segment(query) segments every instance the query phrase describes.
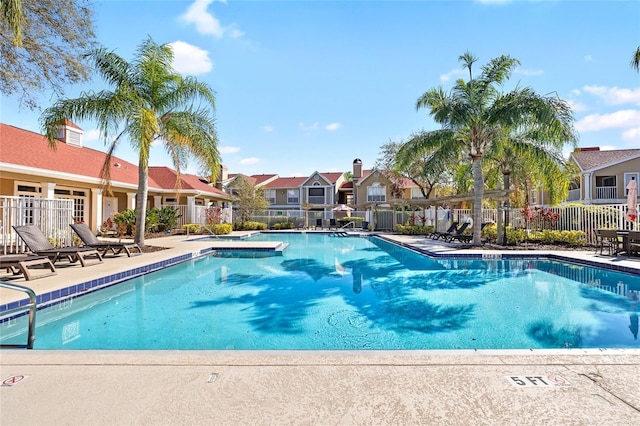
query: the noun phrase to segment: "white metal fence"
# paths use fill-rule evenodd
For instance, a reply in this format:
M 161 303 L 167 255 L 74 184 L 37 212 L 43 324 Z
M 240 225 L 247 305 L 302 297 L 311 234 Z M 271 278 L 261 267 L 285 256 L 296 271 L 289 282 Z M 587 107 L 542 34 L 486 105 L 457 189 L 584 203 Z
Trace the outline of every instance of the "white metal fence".
M 513 227 L 533 230 L 540 229 L 584 231 L 589 245 L 594 243 L 595 229 L 640 229 L 640 220 L 631 223 L 626 220 L 627 205 L 615 204 L 617 205 L 590 205 L 568 206 L 535 209 L 531 207 L 528 221 L 523 209 L 511 209 L 507 211 L 509 225 Z M 445 210 L 440 208 L 432 207 L 426 210 L 408 211 L 399 211 L 380 209 L 376 209 L 368 211 L 352 211 L 349 215 L 360 217 L 367 221 L 377 230 L 395 230 L 397 224 L 405 224 L 410 223 L 421 225 L 433 226 L 440 230 L 445 230 L 453 220 L 461 221 L 474 215 L 471 209 L 463 209 Z M 267 211 L 252 215 L 250 220 L 267 223 L 270 228 L 276 223 L 288 221 L 293 223 L 295 227 L 314 227 L 317 219 L 322 219 L 324 223 L 328 223 L 328 218 L 343 218 L 346 214 L 342 212 L 304 211 L 283 211 Z M 483 209 L 483 222 L 491 221 L 497 222 L 499 211 L 495 209 Z
M 11 226 L 35 225 L 57 246 L 64 246 L 71 245 L 73 241 L 73 234 L 69 224 L 73 222 L 74 200 L 68 199 L 46 199 L 30 197 L 1 196 L 0 201 L 0 230 L 1 246 L 0 250 L 3 254 L 24 252 L 26 248 Z

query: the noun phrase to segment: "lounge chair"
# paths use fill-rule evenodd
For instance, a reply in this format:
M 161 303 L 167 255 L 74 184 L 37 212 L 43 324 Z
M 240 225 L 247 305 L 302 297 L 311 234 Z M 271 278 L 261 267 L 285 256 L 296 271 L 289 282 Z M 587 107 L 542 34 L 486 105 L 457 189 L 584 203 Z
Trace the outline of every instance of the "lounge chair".
M 0 255 L 0 269 L 5 269 L 15 275 L 22 274 L 27 281 L 45 277 L 55 275 L 56 271 L 54 266 L 48 257 L 25 254 L 8 254 L 6 255 Z M 33 266 L 41 266 L 49 269 L 50 270 L 38 274 L 34 274 L 32 269 L 29 268 Z
M 429 237 L 433 239 L 438 239 L 445 236 L 454 233 L 457 228 L 459 224 L 459 222 L 458 221 L 454 221 L 447 230 L 443 232 L 435 231 L 430 234 L 426 235 Z
M 142 254 L 142 251 L 138 244 L 130 242 L 114 242 L 102 241 L 98 239 L 87 225 L 83 223 L 79 223 L 77 224 L 70 224 L 70 226 L 82 241 L 85 246 L 97 249 L 103 257 L 110 251 L 115 257 L 124 251 L 127 255 L 129 257 Z
M 51 243 L 38 227 L 31 225 L 13 226 L 13 228 L 29 249 L 33 253 L 40 256 L 47 256 L 54 265 L 60 258 L 66 258 L 72 263 L 78 261 L 83 267 L 97 263 L 102 263 L 102 257 L 98 251 L 94 248 L 88 247 L 75 247 L 71 246 L 58 248 L 54 247 Z M 95 262 L 87 263 L 87 259 L 93 259 L 97 260 Z
M 323 220 L 321 218 L 317 218 L 316 221 L 315 229 L 318 229 L 318 226 L 321 229 L 323 229 Z
M 455 240 L 462 242 L 469 242 L 474 237 L 471 235 L 463 234 L 466 229 L 469 225 L 469 223 L 465 222 L 455 231 L 447 234 L 442 237 L 446 242 L 451 242 Z
M 333 229 L 331 228 L 337 229 L 336 219 L 334 218 L 330 218 L 329 221 L 329 230 Z

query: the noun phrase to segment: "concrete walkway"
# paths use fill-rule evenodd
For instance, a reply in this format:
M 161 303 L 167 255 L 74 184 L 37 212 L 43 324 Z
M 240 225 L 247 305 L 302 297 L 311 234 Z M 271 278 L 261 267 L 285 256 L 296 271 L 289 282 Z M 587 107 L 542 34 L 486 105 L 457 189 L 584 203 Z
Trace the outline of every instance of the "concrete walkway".
M 570 349 L 549 351 L 304 351 L 0 351 L 0 425 L 146 425 L 153 424 L 254 425 L 449 424 L 510 425 L 514 424 L 591 425 L 640 425 L 640 350 L 591 350 Z M 196 254 L 212 246 L 211 241 L 186 239 L 183 235 L 146 241 L 169 249 L 130 258 L 106 259 L 104 263 L 84 268 L 77 266 L 58 268 L 58 275 L 33 281 L 13 280 L 18 284 L 27 284 L 41 294 L 77 283 L 189 254 Z M 586 251 L 568 253 L 572 257 L 597 262 L 622 262 L 640 274 L 640 259 L 604 257 Z M 443 252 L 457 248 L 412 237 L 392 236 L 399 242 L 424 250 Z M 4 305 L 11 296 L 3 289 L 0 299 Z

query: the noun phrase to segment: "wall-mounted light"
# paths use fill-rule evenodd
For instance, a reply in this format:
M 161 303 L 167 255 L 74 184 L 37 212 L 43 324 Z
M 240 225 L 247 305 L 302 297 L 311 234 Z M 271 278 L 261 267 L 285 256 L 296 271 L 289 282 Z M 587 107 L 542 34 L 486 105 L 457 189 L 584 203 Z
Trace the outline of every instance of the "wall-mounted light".
M 120 163 L 116 163 L 115 162 L 114 167 L 119 168 L 121 167 L 121 164 Z

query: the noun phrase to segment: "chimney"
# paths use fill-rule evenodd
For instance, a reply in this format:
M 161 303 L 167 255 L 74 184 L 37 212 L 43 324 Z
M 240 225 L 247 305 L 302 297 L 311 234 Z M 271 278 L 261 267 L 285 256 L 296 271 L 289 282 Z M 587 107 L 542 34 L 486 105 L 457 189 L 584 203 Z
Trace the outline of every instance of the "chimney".
M 362 161 L 358 158 L 356 158 L 353 162 L 353 181 L 355 182 L 362 177 Z
M 223 188 L 223 182 L 227 180 L 228 178 L 228 167 L 220 164 L 220 168 L 218 176 L 216 180 L 216 182 L 215 187 L 220 190 L 224 189 Z

